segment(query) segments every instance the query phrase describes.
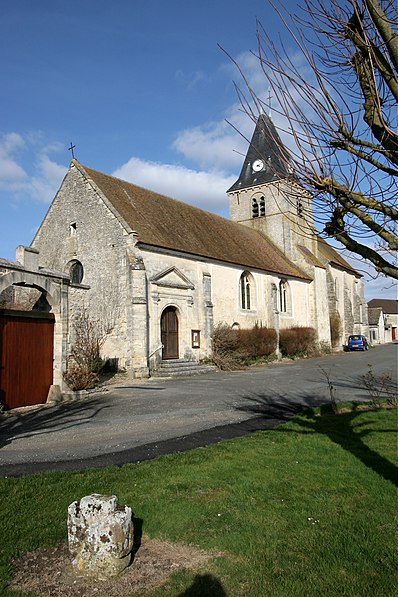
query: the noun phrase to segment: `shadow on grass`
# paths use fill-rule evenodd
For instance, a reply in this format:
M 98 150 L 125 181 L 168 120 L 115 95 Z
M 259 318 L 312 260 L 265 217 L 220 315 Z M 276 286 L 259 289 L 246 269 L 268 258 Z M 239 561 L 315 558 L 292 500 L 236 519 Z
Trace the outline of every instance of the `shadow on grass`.
M 0 448 L 10 443 L 19 437 L 29 437 L 35 435 L 42 435 L 80 426 L 95 418 L 100 411 L 110 407 L 110 405 L 106 405 L 101 398 L 83 401 L 79 401 L 52 406 L 40 405 L 40 407 L 30 410 L 22 411 L 10 411 L 0 416 Z
M 187 588 L 184 592 L 179 594 L 178 597 L 227 597 L 227 594 L 219 580 L 214 576 L 210 574 L 202 574 L 196 576 L 191 586 Z
M 132 520 L 133 524 L 133 545 L 131 555 L 133 561 L 137 553 L 141 546 L 142 541 L 143 529 L 143 519 L 133 516 Z
M 316 398 L 310 395 L 301 395 L 299 401 L 292 401 L 282 395 L 262 395 L 247 398 L 247 403 L 237 409 L 257 414 L 267 419 L 284 422 L 299 414 L 304 415 L 294 421 L 302 428 L 304 433 L 316 433 L 325 435 L 333 442 L 354 456 L 369 468 L 398 487 L 398 468 L 388 460 L 367 446 L 364 440 L 367 436 L 376 432 L 381 433 L 396 433 L 396 429 L 387 429 L 377 430 L 370 428 L 364 429 L 364 424 L 355 424 L 355 419 L 365 411 L 358 409 L 358 405 L 354 405 L 353 410 L 349 412 L 326 416 L 320 416 L 314 412 L 314 406 L 320 406 Z M 282 432 L 291 432 L 285 428 L 276 429 Z M 320 409 L 325 413 L 327 406 Z

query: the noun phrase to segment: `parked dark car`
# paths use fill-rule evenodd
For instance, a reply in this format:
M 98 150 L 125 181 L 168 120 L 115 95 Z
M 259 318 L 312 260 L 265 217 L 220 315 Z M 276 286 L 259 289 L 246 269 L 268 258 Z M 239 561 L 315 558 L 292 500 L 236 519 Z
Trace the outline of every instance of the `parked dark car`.
M 348 343 L 347 346 L 349 351 L 356 350 L 361 350 L 363 351 L 368 350 L 368 343 L 366 339 L 363 335 L 350 335 L 348 339 Z

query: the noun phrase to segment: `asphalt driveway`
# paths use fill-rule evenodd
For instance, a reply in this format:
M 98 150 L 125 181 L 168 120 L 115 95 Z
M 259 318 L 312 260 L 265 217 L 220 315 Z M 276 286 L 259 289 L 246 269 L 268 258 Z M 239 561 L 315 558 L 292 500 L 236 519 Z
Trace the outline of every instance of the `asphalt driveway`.
M 330 400 L 329 380 L 333 383 L 336 400 L 365 400 L 369 397 L 363 387 L 362 378 L 370 364 L 376 374 L 391 372 L 396 384 L 398 344 L 388 344 L 365 352 L 336 354 L 323 357 L 278 363 L 239 372 L 215 372 L 192 378 L 121 382 L 111 386 L 107 391 L 94 394 L 80 401 L 53 406 L 44 406 L 13 411 L 0 420 L 0 476 L 14 476 L 50 470 L 77 470 L 114 464 L 119 465 L 155 457 L 161 454 L 190 449 L 262 429 L 270 429 L 308 406 L 315 406 Z

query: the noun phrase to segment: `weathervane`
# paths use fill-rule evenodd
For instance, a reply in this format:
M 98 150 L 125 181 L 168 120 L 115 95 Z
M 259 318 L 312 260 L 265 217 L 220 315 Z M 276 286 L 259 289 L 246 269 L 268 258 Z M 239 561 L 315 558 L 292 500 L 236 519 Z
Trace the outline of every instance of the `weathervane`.
M 71 141 L 69 149 L 67 150 L 71 151 L 72 157 L 72 159 L 75 159 L 74 151 L 73 151 L 76 146 L 72 144 L 72 143 Z

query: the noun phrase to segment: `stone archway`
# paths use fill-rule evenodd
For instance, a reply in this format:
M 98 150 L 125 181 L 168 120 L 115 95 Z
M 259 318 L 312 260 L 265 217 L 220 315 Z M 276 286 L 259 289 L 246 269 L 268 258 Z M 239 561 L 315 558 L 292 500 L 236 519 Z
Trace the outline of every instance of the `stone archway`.
M 23 247 L 18 247 L 17 256 L 19 263 L 3 261 L 0 273 L 0 294 L 9 287 L 32 288 L 38 290 L 41 294 L 41 299 L 46 306 L 45 311 L 50 311 L 53 321 L 53 331 L 52 369 L 53 373 L 52 384 L 62 388 L 63 384 L 62 372 L 66 367 L 68 319 L 68 296 L 69 280 L 68 276 L 62 273 L 44 273 L 38 267 L 37 252 L 31 249 Z M 25 315 L 29 314 L 35 318 L 35 312 L 29 311 Z

